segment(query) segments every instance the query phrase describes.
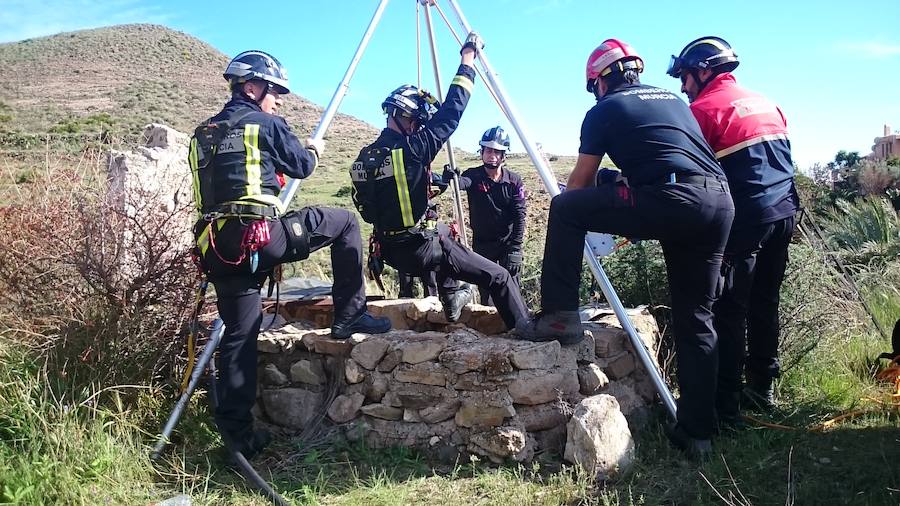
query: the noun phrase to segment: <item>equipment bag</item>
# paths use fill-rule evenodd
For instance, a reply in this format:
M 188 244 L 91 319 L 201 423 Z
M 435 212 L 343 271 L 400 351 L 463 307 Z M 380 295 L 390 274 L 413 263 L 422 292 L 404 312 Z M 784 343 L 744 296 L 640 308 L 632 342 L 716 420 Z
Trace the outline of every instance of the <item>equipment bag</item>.
M 383 170 L 390 164 L 391 151 L 389 147 L 371 148 L 361 154 L 359 158 L 351 167 L 351 177 L 353 189 L 352 196 L 354 204 L 365 222 L 377 225 L 377 212 L 379 205 L 384 205 L 384 202 L 379 203 L 377 193 L 375 188 L 377 180 L 387 177 Z
M 298 211 L 291 211 L 282 216 L 280 220 L 284 228 L 288 245 L 288 250 L 286 256 L 286 261 L 295 261 L 307 259 L 310 253 L 308 231 L 305 224 L 307 212 L 305 208 Z

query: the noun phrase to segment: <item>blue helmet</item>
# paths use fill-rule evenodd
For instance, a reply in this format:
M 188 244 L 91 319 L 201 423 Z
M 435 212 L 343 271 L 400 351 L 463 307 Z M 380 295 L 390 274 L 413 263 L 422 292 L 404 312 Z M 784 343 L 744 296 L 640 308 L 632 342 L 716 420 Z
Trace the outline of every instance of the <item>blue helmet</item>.
M 483 147 L 486 147 L 506 152 L 510 147 L 510 140 L 509 136 L 500 126 L 496 126 L 485 131 L 479 144 Z
M 242 52 L 231 60 L 223 74 L 224 78 L 234 85 L 253 80 L 261 80 L 269 83 L 270 88 L 280 94 L 289 94 L 289 84 L 286 70 L 277 59 L 267 53 L 255 50 Z
M 672 55 L 667 74 L 678 79 L 684 71 L 693 69 L 706 70 L 715 69 L 716 73 L 733 71 L 739 64 L 738 57 L 728 42 L 719 37 L 707 36 L 694 40 L 683 48 L 679 56 Z
M 439 101 L 431 94 L 412 85 L 404 85 L 394 90 L 383 102 L 382 107 L 383 111 L 389 116 L 399 115 L 414 119 L 420 123 L 424 123 L 431 119 L 441 105 Z

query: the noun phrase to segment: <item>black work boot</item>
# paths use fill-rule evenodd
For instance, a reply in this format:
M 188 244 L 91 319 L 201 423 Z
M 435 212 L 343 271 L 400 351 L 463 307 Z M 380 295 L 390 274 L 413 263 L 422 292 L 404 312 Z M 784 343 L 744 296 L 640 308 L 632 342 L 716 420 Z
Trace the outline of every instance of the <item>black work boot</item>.
M 518 321 L 514 333 L 524 340 L 539 342 L 558 340 L 561 345 L 571 345 L 580 343 L 584 338 L 585 330 L 581 321 L 581 315 L 577 310 L 571 311 L 541 311 L 531 318 Z
M 268 431 L 262 430 L 248 430 L 239 435 L 230 435 L 228 443 L 234 446 L 231 448 L 227 448 L 229 465 L 236 466 L 230 451 L 232 449 L 240 452 L 248 461 L 252 459 L 264 450 L 272 442 L 272 436 Z
M 472 301 L 473 293 L 473 289 L 472 285 L 464 283 L 456 291 L 448 291 L 439 286 L 438 292 L 439 298 L 442 304 L 444 315 L 448 322 L 453 323 L 458 321 L 461 315 L 462 310 L 465 305 Z
M 716 409 L 718 425 L 721 430 L 736 431 L 745 429 L 747 426 L 741 415 L 740 408 L 742 392 L 717 392 L 716 397 Z
M 665 434 L 669 440 L 675 447 L 683 452 L 688 459 L 700 462 L 709 460 L 712 455 L 712 447 L 710 439 L 700 439 L 694 438 L 687 434 L 682 427 L 676 424 L 665 424 L 663 427 Z
M 331 333 L 331 337 L 335 339 L 348 339 L 353 333 L 376 334 L 385 333 L 391 329 L 391 323 L 389 319 L 385 317 L 375 317 L 365 311 L 352 322 L 342 324 L 336 323 L 332 326 Z
M 749 406 L 765 412 L 772 411 L 776 406 L 774 395 L 774 391 L 773 378 L 766 376 L 765 377 L 752 374 L 748 374 L 746 384 L 743 393 L 743 401 Z

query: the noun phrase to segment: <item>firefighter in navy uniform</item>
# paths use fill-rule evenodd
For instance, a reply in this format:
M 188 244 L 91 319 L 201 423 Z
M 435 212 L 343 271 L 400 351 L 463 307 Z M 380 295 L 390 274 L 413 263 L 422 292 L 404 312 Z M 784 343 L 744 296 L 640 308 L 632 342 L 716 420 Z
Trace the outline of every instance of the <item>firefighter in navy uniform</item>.
M 740 87 L 731 72 L 739 65 L 737 55 L 726 41 L 717 37 L 703 37 L 688 44 L 677 57 L 673 55 L 668 74 L 681 79 L 683 92 L 687 95 L 704 136 L 714 151 L 729 181 L 735 205 L 735 216 L 725 253 L 725 282 L 723 292 L 714 309 L 716 330 L 720 341 L 720 361 L 717 406 L 720 418 L 725 424 L 740 425 L 741 373 L 745 365 L 747 384 L 743 396 L 764 409 L 774 408 L 773 381 L 781 373 L 778 358 L 780 288 L 783 280 L 799 199 L 794 182 L 794 169 L 785 118 L 778 106 L 765 97 Z
M 468 288 L 459 286 L 458 279 L 486 287 L 490 292 L 507 327 L 513 328 L 518 320 L 528 315 L 518 288 L 505 269 L 465 248 L 451 237 L 448 227 L 437 223 L 437 214 L 429 211 L 429 189 L 432 179 L 430 164 L 457 127 L 469 99 L 475 74 L 472 64 L 480 41 L 475 33 L 470 33 L 461 51 L 461 64 L 448 90 L 445 103 L 441 105 L 430 95 L 410 85 L 402 86 L 391 93 L 381 105 L 387 116 L 387 126 L 373 144 L 362 149 L 350 172 L 353 186 L 353 200 L 363 219 L 374 225 L 374 231 L 384 262 L 400 271 L 419 277 L 431 270 L 435 271 L 439 295 L 447 321 L 458 321 L 463 307 L 472 296 Z
M 587 231 L 660 240 L 664 254 L 671 297 L 680 396 L 678 400 L 677 425 L 665 427 L 671 442 L 692 457 L 701 458 L 711 455 L 711 437 L 716 429 L 714 402 L 718 354 L 711 309 L 721 286 L 720 268 L 734 210 L 725 177 L 686 104 L 667 90 L 640 84 L 639 77 L 644 62 L 631 47 L 615 39 L 608 39 L 591 53 L 586 68 L 587 88 L 598 100 L 583 120 L 578 158 L 565 190 L 551 201 L 541 283 L 542 312 L 516 329 L 523 338 L 537 341 L 556 340 L 573 343 L 582 340 L 583 329 L 578 311 L 580 278 L 585 235 Z M 597 169 L 606 153 L 622 172 Z
M 251 410 L 256 398 L 257 355 L 256 342 L 262 320 L 260 288 L 278 264 L 305 259 L 310 252 L 330 245 L 334 275 L 333 296 L 335 313 L 331 336 L 344 339 L 354 332 L 381 333 L 390 329 L 389 320 L 371 317 L 366 311 L 360 232 L 355 216 L 346 210 L 312 207 L 286 213 L 278 197 L 281 177 L 306 178 L 314 171 L 323 143 L 308 138 L 304 147 L 276 111 L 289 87 L 286 72 L 275 58 L 261 51 L 248 51 L 237 55 L 223 72 L 231 87 L 232 97 L 222 111 L 197 128 L 190 144 L 189 163 L 192 168 L 195 204 L 200 217 L 194 228 L 200 263 L 216 291 L 218 312 L 225 325 L 219 353 L 218 405 L 214 416 L 218 428 L 249 459 L 271 440 L 266 432 L 253 430 Z
M 485 131 L 480 141 L 482 165 L 465 170 L 459 178 L 459 188 L 467 192 L 470 224 L 472 231 L 472 249 L 478 254 L 503 266 L 520 287 L 519 276 L 523 259 L 523 245 L 526 217 L 526 206 L 524 186 L 521 177 L 504 166 L 505 156 L 510 147 L 509 135 L 500 127 L 496 126 Z M 480 297 L 481 303 L 486 305 L 490 303 L 489 293 L 481 289 Z M 445 172 L 443 180 L 449 180 L 453 175 Z

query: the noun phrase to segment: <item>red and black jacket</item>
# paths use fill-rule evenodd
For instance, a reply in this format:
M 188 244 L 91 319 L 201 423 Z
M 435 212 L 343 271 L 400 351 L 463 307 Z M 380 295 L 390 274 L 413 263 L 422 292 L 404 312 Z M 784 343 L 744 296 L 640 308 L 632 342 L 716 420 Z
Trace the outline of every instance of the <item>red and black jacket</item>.
M 799 200 L 794 183 L 794 170 L 785 117 L 778 106 L 765 97 L 740 87 L 731 73 L 715 75 L 690 106 L 705 138 L 712 148 L 728 179 L 736 210 L 734 226 L 770 223 L 793 215 L 799 207 Z

